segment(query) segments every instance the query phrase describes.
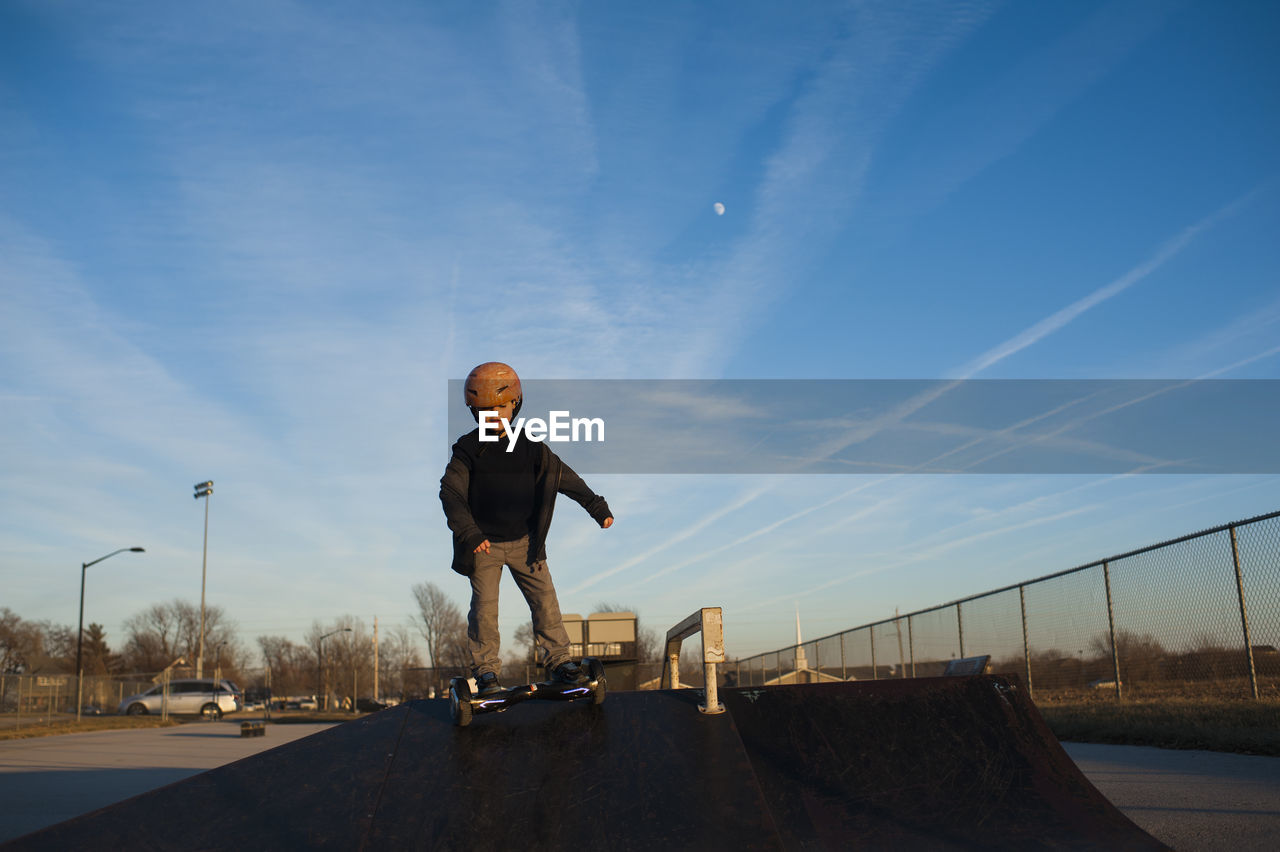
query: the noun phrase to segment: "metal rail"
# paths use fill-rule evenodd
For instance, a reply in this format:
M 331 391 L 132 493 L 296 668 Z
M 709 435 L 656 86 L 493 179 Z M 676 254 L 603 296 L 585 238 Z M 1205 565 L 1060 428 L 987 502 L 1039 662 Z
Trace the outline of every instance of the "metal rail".
M 696 633 L 702 633 L 705 703 L 698 708 L 705 714 L 719 714 L 725 711 L 718 699 L 716 666 L 725 661 L 722 612 L 721 607 L 705 607 L 695 612 L 667 632 L 665 648 L 666 661 L 663 669 L 662 688 L 679 689 L 679 662 L 682 641 Z

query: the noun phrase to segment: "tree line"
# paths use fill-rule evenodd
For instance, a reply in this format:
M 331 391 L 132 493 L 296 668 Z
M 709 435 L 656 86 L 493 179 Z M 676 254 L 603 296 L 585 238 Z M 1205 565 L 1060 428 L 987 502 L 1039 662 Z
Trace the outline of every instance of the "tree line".
M 267 686 L 275 696 L 331 694 L 336 703 L 374 695 L 374 635 L 367 622 L 350 614 L 329 622 L 315 621 L 300 643 L 279 635 L 259 635 L 251 645 L 245 642 L 225 610 L 217 605 L 205 607 L 204 676 L 229 678 L 242 687 Z M 449 676 L 468 672 L 470 660 L 464 612 L 434 583 L 424 582 L 411 587 L 417 612 L 406 623 L 379 627 L 376 672 L 378 695 L 408 698 L 433 694 Z M 168 667 L 184 676 L 194 676 L 200 633 L 200 607 L 180 598 L 139 611 L 124 621 L 124 637 L 108 637 L 102 625 L 92 622 L 83 631 L 82 668 L 86 677 L 151 678 Z M 0 608 L 0 674 L 43 675 L 75 675 L 77 640 L 75 628 L 48 621 L 28 621 L 6 608 Z M 505 649 L 513 680 L 521 678 L 534 653 L 532 624 L 526 622 L 516 631 L 514 646 Z M 661 651 L 656 633 L 637 624 L 638 651 L 642 662 L 657 661 Z M 594 611 L 634 611 L 616 604 L 601 603 Z

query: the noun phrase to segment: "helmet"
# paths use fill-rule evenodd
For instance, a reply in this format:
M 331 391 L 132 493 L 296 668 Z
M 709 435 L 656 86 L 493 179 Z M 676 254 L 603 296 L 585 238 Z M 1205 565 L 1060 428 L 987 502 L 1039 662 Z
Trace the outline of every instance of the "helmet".
M 479 412 L 509 402 L 513 403 L 512 418 L 517 415 L 522 404 L 522 391 L 520 379 L 512 367 L 500 362 L 486 362 L 474 368 L 469 374 L 464 385 L 464 401 L 478 421 Z

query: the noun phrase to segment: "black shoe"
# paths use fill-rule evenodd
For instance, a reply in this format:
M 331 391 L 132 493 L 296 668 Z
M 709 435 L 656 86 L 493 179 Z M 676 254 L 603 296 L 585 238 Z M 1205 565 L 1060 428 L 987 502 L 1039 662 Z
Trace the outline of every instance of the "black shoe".
M 551 674 L 553 679 L 563 683 L 572 684 L 577 684 L 585 682 L 587 678 L 583 669 L 576 663 L 571 660 L 568 660 L 555 667 Z
M 499 683 L 496 674 L 492 672 L 485 672 L 476 679 L 477 687 L 477 697 L 484 697 L 498 693 L 503 691 L 503 687 Z

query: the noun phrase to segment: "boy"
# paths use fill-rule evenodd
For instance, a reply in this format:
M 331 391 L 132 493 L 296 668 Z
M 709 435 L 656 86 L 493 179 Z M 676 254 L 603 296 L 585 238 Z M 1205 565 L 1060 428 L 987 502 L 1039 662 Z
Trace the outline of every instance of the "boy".
M 441 482 L 440 496 L 454 543 L 453 570 L 470 578 L 472 591 L 468 622 L 468 639 L 479 696 L 491 695 L 502 690 L 497 677 L 499 668 L 498 592 L 504 564 L 509 568 L 529 606 L 540 660 L 552 678 L 568 683 L 581 683 L 587 676 L 569 656 L 569 642 L 546 561 L 545 545 L 557 493 L 564 493 L 580 504 L 602 528 L 609 528 L 614 521 L 604 497 L 594 494 L 584 481 L 541 442 L 520 439 L 511 450 L 504 429 L 496 442 L 480 442 L 478 428 L 460 438 L 452 447 L 452 456 Z M 464 400 L 478 422 L 481 411 L 496 412 L 498 418 L 514 422 L 523 401 L 520 380 L 512 368 L 500 362 L 487 362 L 470 371 L 464 386 Z

